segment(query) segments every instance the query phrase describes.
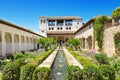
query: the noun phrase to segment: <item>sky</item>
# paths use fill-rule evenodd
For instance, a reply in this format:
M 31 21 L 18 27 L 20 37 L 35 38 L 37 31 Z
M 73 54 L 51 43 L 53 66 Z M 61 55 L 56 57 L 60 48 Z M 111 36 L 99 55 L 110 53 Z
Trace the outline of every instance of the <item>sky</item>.
M 117 8 L 115 7 L 120 7 L 120 0 L 0 0 L 0 19 L 2 19 L 4 20 L 20 26 L 25 27 L 33 31 L 38 33 L 39 27 L 39 20 L 40 16 L 80 16 L 83 20 L 84 23 L 95 16 L 99 15 L 103 15 L 110 16 L 113 10 Z

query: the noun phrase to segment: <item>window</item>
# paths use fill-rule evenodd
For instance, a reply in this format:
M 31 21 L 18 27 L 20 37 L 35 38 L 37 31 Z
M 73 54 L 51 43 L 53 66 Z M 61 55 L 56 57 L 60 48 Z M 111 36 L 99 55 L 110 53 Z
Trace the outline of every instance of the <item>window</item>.
M 51 29 L 54 30 L 54 28 Z
M 42 19 L 41 22 L 42 24 Z
M 69 27 L 69 30 L 71 30 L 71 27 Z
M 72 20 L 66 20 L 65 23 L 66 26 L 72 26 Z
M 44 31 L 41 32 L 44 33 Z
M 68 30 L 68 27 L 66 27 L 66 30 Z
M 91 25 L 89 25 L 89 30 L 91 27 Z
M 57 29 L 59 30 L 59 26 Z
M 55 26 L 55 20 L 49 20 L 48 25 L 49 26 Z
M 62 31 L 62 26 L 61 29 Z
M 63 22 L 64 24 L 63 20 L 58 20 L 57 22 L 57 26 L 63 26 Z
M 78 23 L 77 23 L 78 25 L 80 24 Z
M 51 28 L 48 29 L 51 30 Z

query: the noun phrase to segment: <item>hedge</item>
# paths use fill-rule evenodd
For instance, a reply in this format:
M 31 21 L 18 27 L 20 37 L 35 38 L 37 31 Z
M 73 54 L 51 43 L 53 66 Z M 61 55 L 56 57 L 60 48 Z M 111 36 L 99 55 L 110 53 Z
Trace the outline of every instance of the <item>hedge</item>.
M 32 76 L 34 69 L 35 71 L 35 66 L 31 65 L 32 64 L 28 64 L 24 66 L 22 66 L 20 74 L 20 80 L 32 80 Z
M 109 65 L 103 64 L 101 65 L 100 65 L 97 71 L 97 75 L 98 79 L 96 80 L 115 80 L 115 71 L 114 67 Z
M 53 50 L 54 49 L 52 49 L 48 50 L 48 51 L 43 53 L 39 56 L 33 60 L 31 60 L 33 61 L 27 64 L 21 68 L 20 79 L 21 80 L 32 80 L 32 75 L 34 71 L 35 68 L 41 63 L 42 63 L 42 62 L 46 57 L 47 59 L 47 55 L 48 57 L 50 53 L 51 54 Z
M 96 74 L 97 72 L 98 67 L 95 65 L 88 65 L 84 67 L 83 70 L 83 80 L 88 80 L 86 79 L 93 80 L 97 80 Z
M 20 72 L 20 64 L 16 62 L 11 62 L 7 64 L 4 69 L 2 75 L 2 80 L 19 80 Z
M 50 76 L 51 70 L 49 68 L 43 67 L 38 67 L 40 68 L 36 68 L 33 74 L 33 76 L 32 80 L 50 80 Z
M 67 72 L 67 80 L 82 80 L 83 78 L 83 71 L 77 66 L 70 65 L 69 67 L 68 65 Z

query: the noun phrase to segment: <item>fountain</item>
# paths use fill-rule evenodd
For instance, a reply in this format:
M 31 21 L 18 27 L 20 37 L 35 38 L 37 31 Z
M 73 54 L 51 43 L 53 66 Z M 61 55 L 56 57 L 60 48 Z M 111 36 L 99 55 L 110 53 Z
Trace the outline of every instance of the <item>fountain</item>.
M 67 70 L 67 63 L 63 50 L 58 50 L 57 55 L 52 66 L 52 73 L 54 77 L 55 78 L 51 80 L 64 80 Z

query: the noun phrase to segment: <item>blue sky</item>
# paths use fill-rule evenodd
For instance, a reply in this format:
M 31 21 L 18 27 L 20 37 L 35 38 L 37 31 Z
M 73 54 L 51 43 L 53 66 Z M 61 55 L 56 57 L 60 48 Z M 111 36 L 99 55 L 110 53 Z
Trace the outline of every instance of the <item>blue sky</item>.
M 79 16 L 83 18 L 83 22 L 85 22 L 87 21 L 94 16 L 101 14 L 105 15 L 110 16 L 112 11 L 117 7 L 120 7 L 120 0 L 0 0 L 0 19 L 2 19 L 18 25 L 23 26 L 34 31 L 34 32 L 38 32 L 39 27 L 38 22 L 40 16 Z

